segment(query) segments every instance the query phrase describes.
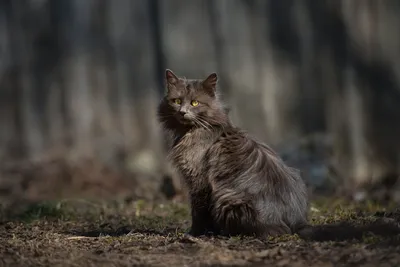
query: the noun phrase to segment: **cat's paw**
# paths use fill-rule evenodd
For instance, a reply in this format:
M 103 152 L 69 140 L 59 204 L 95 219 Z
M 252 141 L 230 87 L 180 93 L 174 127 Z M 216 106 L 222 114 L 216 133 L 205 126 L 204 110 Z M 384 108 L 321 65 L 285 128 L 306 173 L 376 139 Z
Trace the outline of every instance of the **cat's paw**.
M 265 237 L 277 237 L 282 235 L 291 234 L 292 234 L 290 228 L 285 225 L 269 225 L 266 230 L 264 234 Z
M 203 232 L 201 231 L 202 230 L 196 229 L 191 228 L 187 230 L 184 234 L 186 236 L 194 236 L 194 237 L 202 235 Z
M 189 230 L 184 233 L 184 235 L 187 235 L 195 237 L 202 236 L 211 236 L 218 235 L 219 233 L 219 232 L 207 229 L 196 229 L 190 228 Z

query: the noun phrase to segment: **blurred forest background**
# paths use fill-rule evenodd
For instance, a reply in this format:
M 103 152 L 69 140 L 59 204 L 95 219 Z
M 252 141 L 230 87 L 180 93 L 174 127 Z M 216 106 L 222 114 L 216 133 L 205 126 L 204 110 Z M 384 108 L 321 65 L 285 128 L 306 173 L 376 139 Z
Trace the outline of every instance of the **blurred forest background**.
M 156 107 L 164 92 L 164 69 L 170 67 L 177 75 L 201 79 L 215 70 L 219 74 L 221 91 L 225 100 L 230 106 L 233 121 L 276 149 L 289 164 L 300 169 L 311 191 L 316 194 L 339 194 L 356 200 L 371 199 L 400 201 L 400 60 L 400 1 L 394 0 L 216 0 L 0 0 L 0 198 L 3 204 L 69 197 L 123 197 L 153 199 L 173 198 L 181 194 L 179 180 L 166 164 L 163 137 L 156 119 Z

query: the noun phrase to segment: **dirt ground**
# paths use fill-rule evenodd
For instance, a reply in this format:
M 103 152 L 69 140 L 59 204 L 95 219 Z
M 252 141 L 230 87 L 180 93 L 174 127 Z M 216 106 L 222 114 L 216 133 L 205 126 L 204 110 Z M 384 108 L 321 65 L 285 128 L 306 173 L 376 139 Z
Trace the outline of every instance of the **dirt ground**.
M 147 203 L 143 201 L 115 201 L 105 203 L 76 199 L 32 205 L 24 213 L 12 218 L 2 218 L 0 225 L 0 266 L 271 266 L 400 266 L 400 211 L 395 209 L 368 203 L 361 205 L 355 205 L 336 200 L 314 201 L 311 207 L 311 223 L 318 225 L 326 225 L 313 240 L 303 240 L 295 235 L 266 240 L 260 240 L 248 237 L 208 237 L 194 238 L 183 234 L 190 224 L 188 207 L 183 203 Z

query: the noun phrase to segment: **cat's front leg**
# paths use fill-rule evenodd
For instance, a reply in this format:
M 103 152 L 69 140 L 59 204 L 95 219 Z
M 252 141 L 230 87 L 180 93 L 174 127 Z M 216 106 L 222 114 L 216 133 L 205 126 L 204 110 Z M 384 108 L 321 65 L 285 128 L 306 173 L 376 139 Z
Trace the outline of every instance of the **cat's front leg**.
M 213 220 L 211 214 L 209 194 L 203 192 L 201 193 L 191 194 L 191 214 L 192 222 L 190 230 L 187 233 L 193 236 L 197 236 L 211 234 L 216 234 L 216 231 L 213 226 Z
M 199 236 L 204 235 L 208 232 L 208 228 L 207 215 L 201 210 L 192 207 L 192 212 L 191 210 L 192 216 L 192 222 L 191 227 L 187 233 L 190 235 L 195 236 Z

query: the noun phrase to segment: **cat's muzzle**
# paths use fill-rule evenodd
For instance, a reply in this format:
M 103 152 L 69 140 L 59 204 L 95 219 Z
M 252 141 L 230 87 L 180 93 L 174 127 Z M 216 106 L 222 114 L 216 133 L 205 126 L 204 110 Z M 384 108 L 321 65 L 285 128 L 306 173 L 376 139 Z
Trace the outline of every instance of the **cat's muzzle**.
M 193 123 L 193 118 L 190 114 L 186 113 L 187 114 L 179 114 L 178 117 L 179 122 L 185 125 L 192 125 Z

